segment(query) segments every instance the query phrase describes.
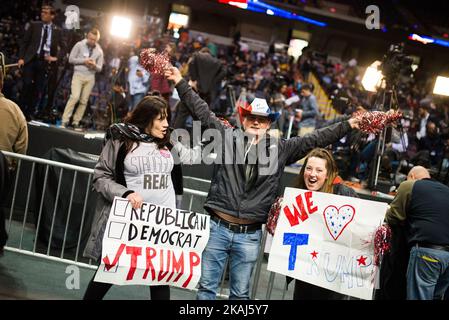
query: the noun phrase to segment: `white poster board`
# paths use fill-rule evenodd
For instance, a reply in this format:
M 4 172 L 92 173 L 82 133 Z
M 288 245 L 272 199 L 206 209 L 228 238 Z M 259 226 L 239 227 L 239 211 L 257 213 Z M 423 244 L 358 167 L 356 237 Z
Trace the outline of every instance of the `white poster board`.
M 116 197 L 114 200 L 104 234 L 101 264 L 96 274 L 95 281 L 120 285 L 168 285 L 190 289 L 194 289 L 198 282 L 201 274 L 201 256 L 209 238 L 210 217 L 203 214 L 160 206 L 149 203 L 143 203 L 142 208 L 134 210 L 128 200 Z
M 372 239 L 375 231 L 383 222 L 387 207 L 386 203 L 364 200 L 355 198 L 291 188 L 286 188 L 282 205 L 269 257 L 268 270 L 275 272 L 343 294 L 367 300 L 372 299 L 374 284 L 373 246 Z

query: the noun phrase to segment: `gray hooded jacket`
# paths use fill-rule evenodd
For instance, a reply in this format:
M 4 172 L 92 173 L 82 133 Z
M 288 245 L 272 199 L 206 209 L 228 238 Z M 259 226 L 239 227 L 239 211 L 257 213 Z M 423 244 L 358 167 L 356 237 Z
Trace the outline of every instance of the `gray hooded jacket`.
M 99 160 L 94 169 L 93 184 L 94 189 L 100 194 L 97 199 L 96 208 L 90 235 L 83 254 L 85 257 L 97 260 L 101 258 L 103 237 L 114 197 L 125 197 L 133 192 L 123 185 L 116 182 L 117 178 L 116 163 L 119 151 L 123 143 L 119 140 L 109 139 L 103 147 Z

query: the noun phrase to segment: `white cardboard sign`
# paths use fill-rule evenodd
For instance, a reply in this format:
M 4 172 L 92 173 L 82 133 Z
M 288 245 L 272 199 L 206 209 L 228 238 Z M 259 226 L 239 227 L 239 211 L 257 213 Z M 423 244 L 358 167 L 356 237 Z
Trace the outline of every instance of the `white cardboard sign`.
M 373 244 L 372 239 L 375 231 L 383 222 L 387 207 L 386 203 L 364 200 L 355 198 L 291 188 L 286 188 L 282 205 L 269 257 L 268 270 L 286 275 L 343 294 L 363 299 L 372 299 L 374 285 Z

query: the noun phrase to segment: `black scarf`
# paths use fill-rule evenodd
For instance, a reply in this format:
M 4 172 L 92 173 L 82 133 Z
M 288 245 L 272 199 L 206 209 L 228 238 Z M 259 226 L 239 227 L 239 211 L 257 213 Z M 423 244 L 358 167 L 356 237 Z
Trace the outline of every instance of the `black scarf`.
M 118 123 L 110 126 L 106 132 L 105 141 L 109 139 L 121 139 L 126 138 L 133 141 L 144 142 L 154 142 L 155 138 L 145 133 L 142 133 L 138 127 L 132 124 L 126 123 Z

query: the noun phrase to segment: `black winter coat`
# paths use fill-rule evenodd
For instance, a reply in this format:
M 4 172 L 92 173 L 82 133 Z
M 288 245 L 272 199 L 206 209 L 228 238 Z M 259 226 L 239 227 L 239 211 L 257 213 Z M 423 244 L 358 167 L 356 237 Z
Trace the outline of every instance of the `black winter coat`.
M 225 124 L 210 111 L 207 105 L 190 87 L 185 80 L 181 80 L 176 87 L 182 102 L 191 112 L 195 116 L 199 118 L 203 126 L 216 129 L 221 135 L 222 142 L 217 158 L 230 164 L 216 164 L 208 196 L 204 206 L 206 210 L 210 212 L 216 210 L 236 217 L 253 220 L 258 222 L 265 223 L 270 208 L 276 197 L 282 174 L 286 165 L 296 162 L 305 156 L 311 150 L 318 147 L 325 147 L 337 141 L 346 135 L 351 129 L 349 122 L 345 121 L 313 132 L 302 137 L 294 137 L 290 139 L 277 139 L 267 136 L 258 145 L 263 146 L 258 152 L 254 152 L 255 147 L 251 148 L 248 157 L 256 164 L 250 165 L 244 163 L 236 164 L 237 157 L 242 151 L 239 146 L 245 135 L 243 130 L 236 128 L 232 128 Z M 274 160 L 267 163 L 260 155 L 264 150 Z M 247 143 L 244 152 L 248 145 Z

